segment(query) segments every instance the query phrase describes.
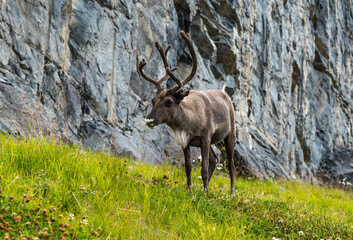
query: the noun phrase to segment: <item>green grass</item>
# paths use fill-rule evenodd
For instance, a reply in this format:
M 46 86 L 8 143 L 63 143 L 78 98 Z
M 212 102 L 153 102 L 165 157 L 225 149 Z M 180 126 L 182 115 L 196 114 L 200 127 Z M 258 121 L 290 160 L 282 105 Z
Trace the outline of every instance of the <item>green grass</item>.
M 0 135 L 0 224 L 0 239 L 4 236 L 19 238 L 24 236 L 43 237 L 43 232 L 59 239 L 80 239 L 98 238 L 135 239 L 292 239 L 323 239 L 328 238 L 353 239 L 353 195 L 351 191 L 306 185 L 296 182 L 274 181 L 265 181 L 241 178 L 236 178 L 236 194 L 230 197 L 230 185 L 228 176 L 223 172 L 217 172 L 211 181 L 208 194 L 202 191 L 202 181 L 198 178 L 201 168 L 195 167 L 192 173 L 192 189 L 187 189 L 184 168 L 163 165 L 155 166 L 113 156 L 106 153 L 94 153 L 85 151 L 80 148 L 46 140 L 24 139 L 16 140 L 11 137 Z M 69 214 L 74 214 L 74 219 L 70 220 Z M 24 216 L 18 221 L 18 216 Z M 44 208 L 48 213 L 43 214 Z

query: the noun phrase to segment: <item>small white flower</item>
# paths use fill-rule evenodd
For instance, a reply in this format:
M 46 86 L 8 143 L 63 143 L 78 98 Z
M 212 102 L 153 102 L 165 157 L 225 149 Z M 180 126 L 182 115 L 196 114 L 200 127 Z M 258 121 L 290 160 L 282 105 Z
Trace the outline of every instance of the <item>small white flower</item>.
M 198 160 L 201 161 L 202 161 L 202 157 L 203 156 L 199 155 Z
M 198 176 L 199 179 L 202 179 L 202 176 Z
M 223 167 L 223 164 L 219 163 L 218 165 L 219 167 Z
M 341 181 L 346 181 L 347 179 L 348 178 L 345 178 Z
M 84 186 L 80 186 L 81 191 L 82 190 L 86 190 L 86 187 Z
M 217 167 L 217 170 L 221 170 L 223 168 L 221 167 Z
M 76 219 L 74 218 L 74 214 L 70 213 L 72 214 L 69 214 L 68 220 L 72 221 L 72 220 Z
M 304 234 L 304 232 L 302 231 L 300 231 L 298 232 L 299 236 L 303 236 Z
M 346 185 L 346 183 L 344 182 L 342 182 L 342 185 Z
M 351 186 L 353 185 L 349 182 L 347 182 L 347 186 Z
M 83 219 L 82 221 L 83 225 L 87 225 L 88 224 L 88 220 L 87 219 Z

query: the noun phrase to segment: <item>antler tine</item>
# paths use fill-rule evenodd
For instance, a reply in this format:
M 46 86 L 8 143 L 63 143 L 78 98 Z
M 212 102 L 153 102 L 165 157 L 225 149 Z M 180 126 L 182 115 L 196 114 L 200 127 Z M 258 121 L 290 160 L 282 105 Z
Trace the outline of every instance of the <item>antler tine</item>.
M 178 85 L 174 87 L 173 86 L 172 91 L 176 91 L 180 89 L 181 87 L 185 85 L 193 78 L 196 73 L 197 69 L 197 58 L 195 50 L 193 46 L 193 45 L 190 34 L 185 34 L 185 32 L 181 30 L 180 35 L 181 35 L 188 46 L 192 59 L 193 64 L 191 73 L 183 80 L 181 80 L 173 74 L 170 70 L 170 68 L 166 68 L 167 71 L 169 75 L 177 84 Z
M 161 88 L 161 84 L 157 81 L 150 77 L 146 75 L 143 69 L 147 64 L 145 60 L 146 59 L 142 59 L 142 60 L 139 65 L 139 70 L 142 76 L 147 80 L 155 85 L 156 85 L 157 89 L 160 90 Z
M 176 91 L 182 87 L 183 85 L 182 81 L 172 73 L 172 68 L 171 70 L 168 66 L 166 69 L 166 70 L 169 75 L 174 81 L 178 86 L 173 87 L 172 90 L 172 91 Z
M 167 59 L 167 54 L 171 47 L 171 45 L 168 45 L 166 49 L 167 50 L 163 50 L 163 49 L 158 42 L 155 42 L 155 45 L 158 51 L 159 51 L 164 64 L 164 65 L 165 68 L 169 68 L 169 65 Z M 161 78 L 158 82 L 161 85 L 169 76 L 167 71 L 165 75 L 165 76 Z M 172 72 L 178 69 L 177 68 L 173 68 L 172 70 L 171 68 L 171 73 Z
M 165 75 L 166 76 L 164 76 L 157 82 L 161 84 L 163 82 L 167 79 L 168 79 L 169 75 L 168 71 Z M 179 68 L 176 67 L 172 69 L 171 70 L 168 66 L 169 71 L 173 72 Z
M 194 76 L 196 74 L 197 68 L 197 58 L 195 50 L 193 46 L 192 40 L 190 34 L 191 33 L 186 34 L 184 33 L 186 32 L 182 31 L 180 33 L 183 38 L 186 42 L 188 46 L 192 59 L 193 63 L 192 70 L 188 77 L 183 80 L 183 85 L 187 84 Z

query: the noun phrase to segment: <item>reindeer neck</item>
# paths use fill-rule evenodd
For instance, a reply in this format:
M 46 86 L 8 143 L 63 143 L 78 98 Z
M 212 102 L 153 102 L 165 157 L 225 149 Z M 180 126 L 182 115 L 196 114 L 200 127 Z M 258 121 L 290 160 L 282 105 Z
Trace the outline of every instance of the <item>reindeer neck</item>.
M 188 120 L 189 118 L 188 113 L 192 111 L 188 108 L 188 107 L 181 103 L 177 111 L 176 117 L 169 123 L 167 125 L 175 131 L 178 130 L 185 130 L 189 127 L 186 125 L 189 121 Z

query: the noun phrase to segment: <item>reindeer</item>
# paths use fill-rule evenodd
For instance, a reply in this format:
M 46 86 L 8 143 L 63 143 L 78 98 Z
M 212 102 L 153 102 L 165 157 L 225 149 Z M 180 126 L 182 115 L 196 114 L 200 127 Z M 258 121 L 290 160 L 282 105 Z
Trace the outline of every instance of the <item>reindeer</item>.
M 210 146 L 224 140 L 225 147 L 228 159 L 228 168 L 230 173 L 231 185 L 231 193 L 235 192 L 234 180 L 235 168 L 233 159 L 234 149 L 236 143 L 235 136 L 235 118 L 234 109 L 231 101 L 227 94 L 220 90 L 205 90 L 201 91 L 191 90 L 180 90 L 196 75 L 197 65 L 197 58 L 190 35 L 181 31 L 180 34 L 188 46 L 193 62 L 191 73 L 185 79 L 181 80 L 173 73 L 177 68 L 170 68 L 167 59 L 167 54 L 172 45 L 170 45 L 164 50 L 157 41 L 155 44 L 157 49 L 160 53 L 166 72 L 158 81 L 146 75 L 143 69 L 146 65 L 145 58 L 140 62 L 139 69 L 142 76 L 157 87 L 157 95 L 152 99 L 153 107 L 150 113 L 145 120 L 147 126 L 153 129 L 160 124 L 167 124 L 174 132 L 176 141 L 183 149 L 185 160 L 185 167 L 188 187 L 191 187 L 191 175 L 192 165 L 190 157 L 190 147 L 201 147 L 202 165 L 201 175 L 203 180 L 203 189 L 207 191 L 209 183 L 216 166 L 217 160 L 216 154 Z M 167 89 L 162 88 L 162 83 L 170 77 L 176 84 L 174 87 Z

